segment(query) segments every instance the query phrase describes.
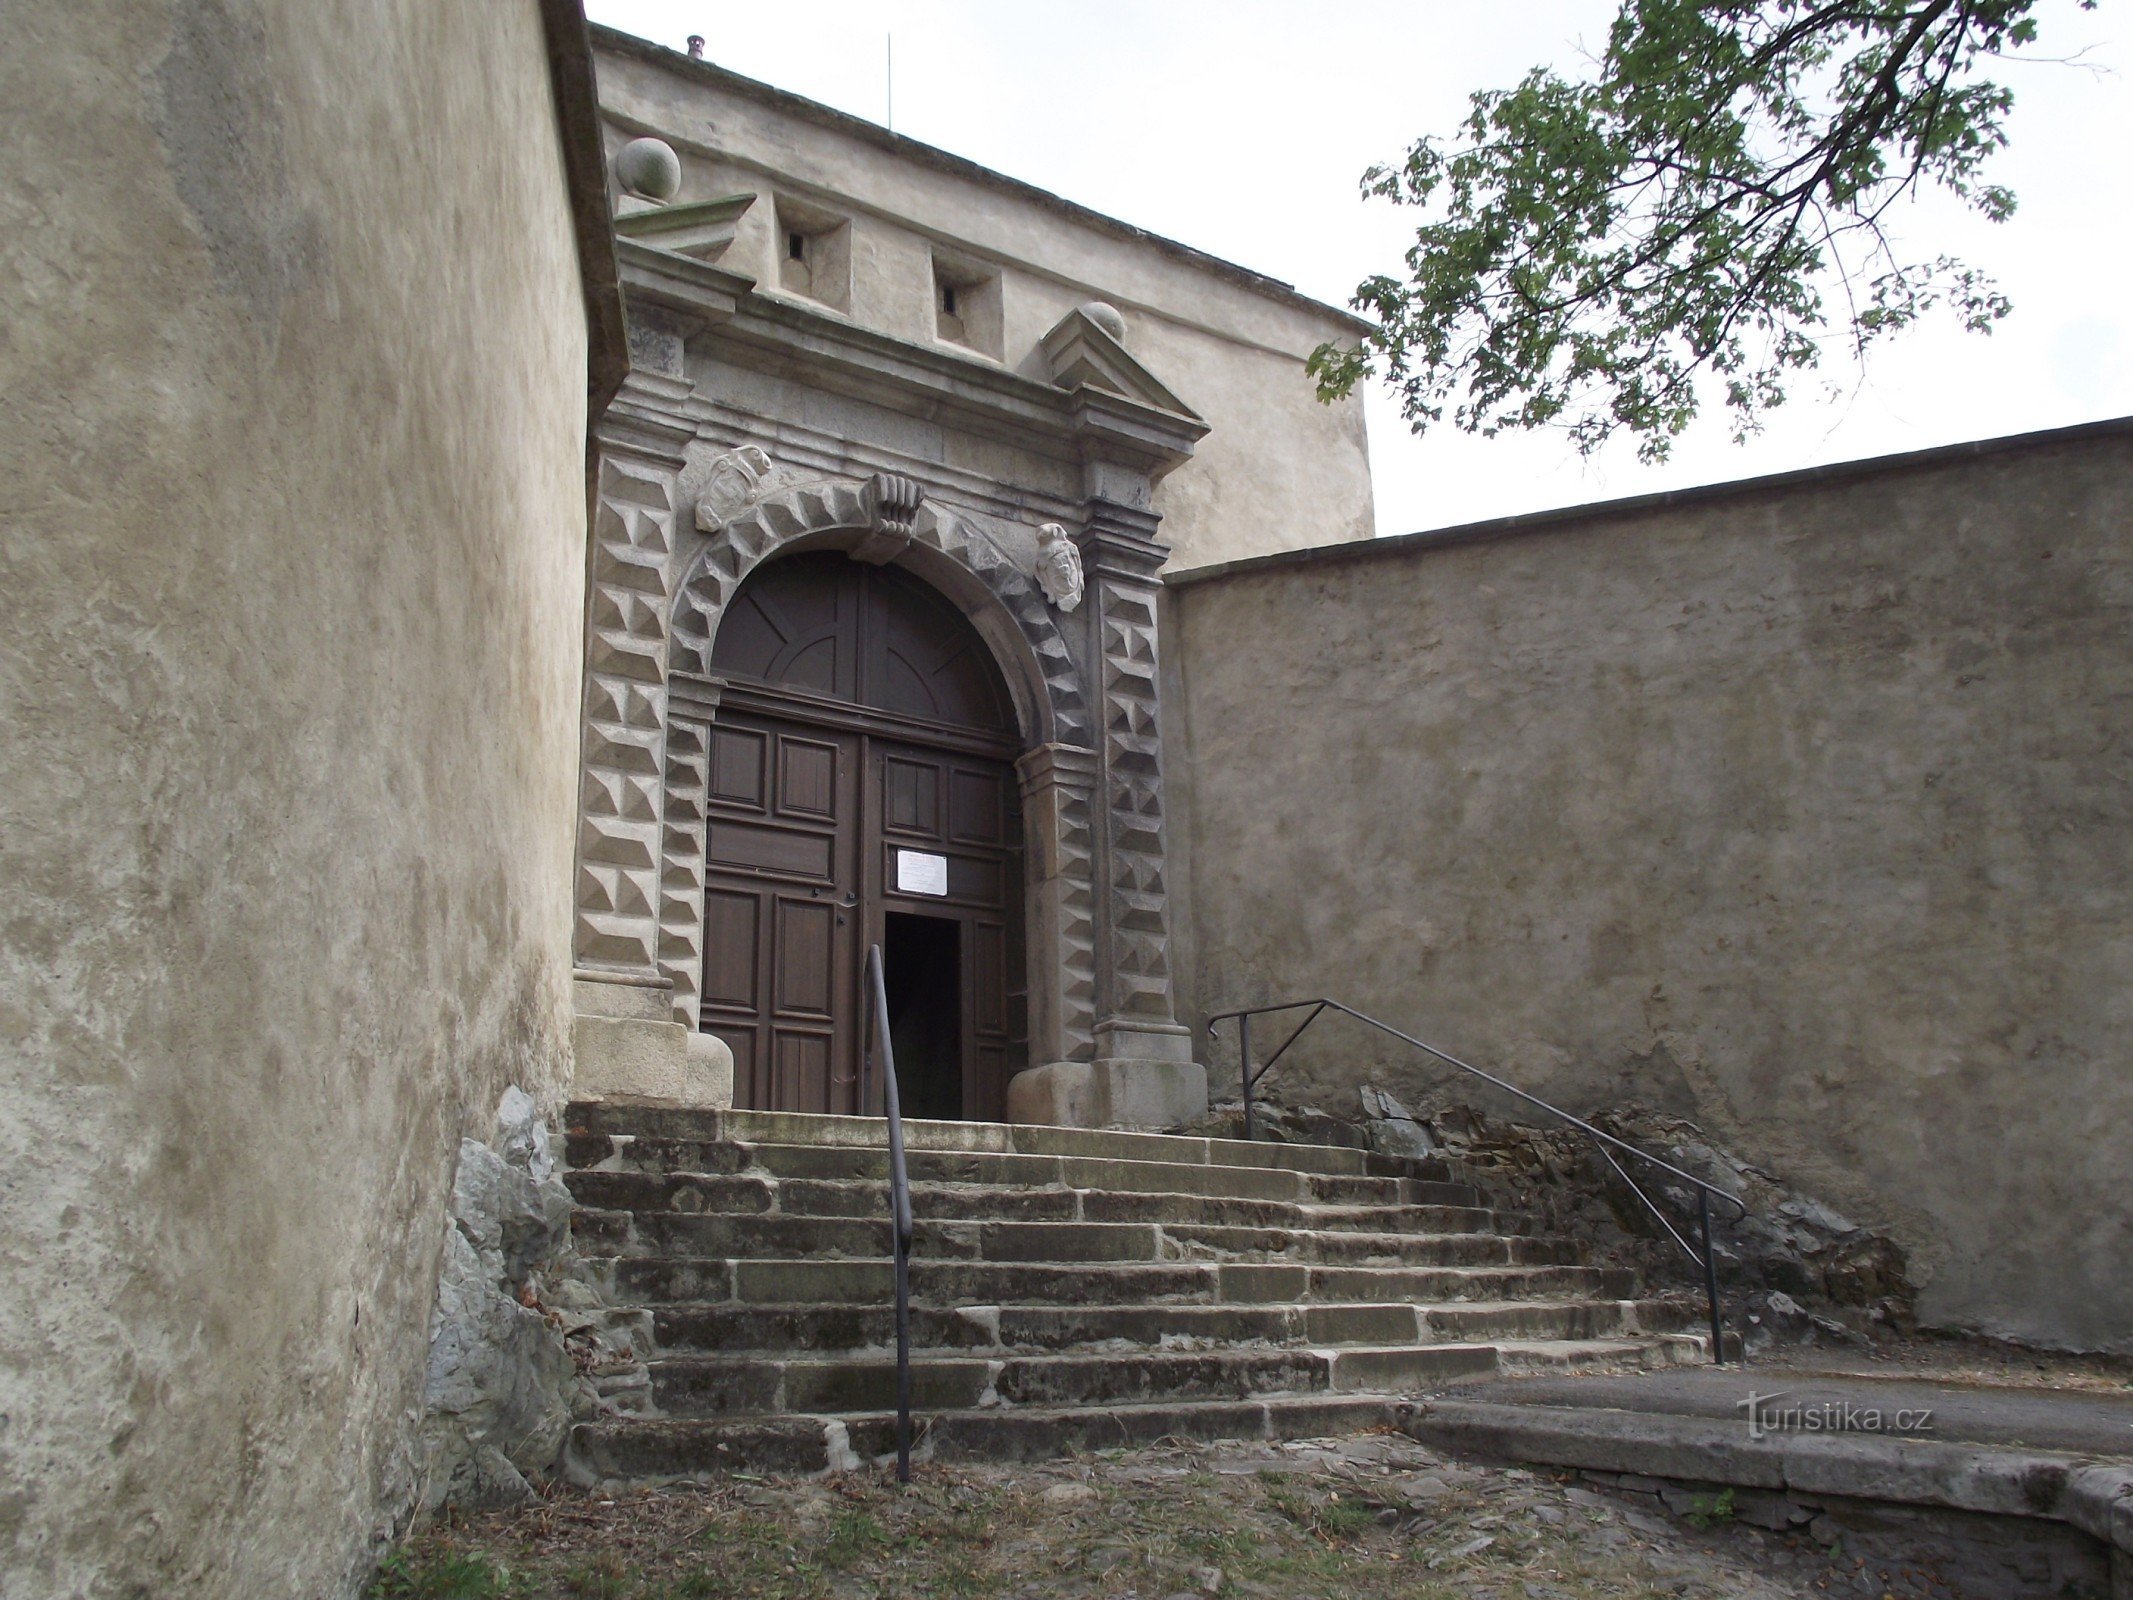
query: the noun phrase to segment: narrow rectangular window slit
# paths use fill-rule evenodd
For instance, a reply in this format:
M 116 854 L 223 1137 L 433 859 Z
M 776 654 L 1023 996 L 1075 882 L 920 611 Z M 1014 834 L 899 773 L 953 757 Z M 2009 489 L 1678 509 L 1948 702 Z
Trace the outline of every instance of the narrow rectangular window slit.
M 896 887 L 898 892 L 934 896 L 945 896 L 948 892 L 948 859 L 941 855 L 898 848 L 896 854 Z

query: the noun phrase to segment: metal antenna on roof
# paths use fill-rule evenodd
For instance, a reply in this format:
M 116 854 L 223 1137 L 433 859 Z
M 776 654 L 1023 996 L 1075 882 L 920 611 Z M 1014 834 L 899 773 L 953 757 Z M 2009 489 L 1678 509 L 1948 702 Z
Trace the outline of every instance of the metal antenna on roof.
M 886 97 L 885 126 L 893 132 L 893 34 L 885 34 L 885 71 Z

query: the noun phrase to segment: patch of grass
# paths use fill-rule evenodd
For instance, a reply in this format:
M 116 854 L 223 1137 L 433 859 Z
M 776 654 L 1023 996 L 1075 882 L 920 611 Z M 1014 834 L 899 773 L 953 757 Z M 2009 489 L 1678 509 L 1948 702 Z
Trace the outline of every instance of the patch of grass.
M 1701 1529 L 1732 1521 L 1736 1514 L 1735 1490 L 1729 1486 L 1715 1496 L 1698 1496 L 1686 1519 L 1694 1526 Z
M 617 1553 L 607 1552 L 599 1555 L 589 1562 L 566 1571 L 562 1579 L 565 1593 L 573 1600 L 634 1600 L 634 1593 L 639 1587 L 627 1561 Z
M 890 1533 L 871 1512 L 854 1507 L 841 1511 L 833 1520 L 821 1548 L 821 1560 L 827 1566 L 838 1569 L 848 1568 L 888 1547 L 893 1542 Z
M 1375 1509 L 1357 1497 L 1298 1480 L 1286 1475 L 1262 1473 L 1260 1479 L 1267 1504 L 1323 1541 L 1334 1544 L 1351 1542 L 1375 1523 Z
M 369 1600 L 1008 1600 L 1106 1600 L 1188 1594 L 1202 1600 L 1517 1600 L 1523 1591 L 1552 1600 L 1650 1600 L 1656 1588 L 1645 1539 L 1633 1543 L 1607 1519 L 1543 1523 L 1525 1516 L 1528 1502 L 1558 1499 L 1559 1485 L 1494 1482 L 1443 1467 L 1458 1483 L 1417 1510 L 1397 1476 L 1272 1463 L 1264 1473 L 1145 1469 L 1129 1454 L 1074 1473 L 1086 1490 L 1059 1496 L 1060 1471 L 925 1466 L 919 1484 L 903 1491 L 876 1473 L 829 1480 L 737 1479 L 695 1487 L 556 1494 L 527 1507 L 460 1518 L 419 1536 L 381 1572 Z M 1773 1591 L 1736 1565 L 1697 1592 L 1754 1600 L 1816 1600 L 1801 1590 Z M 1447 1559 L 1484 1531 L 1494 1535 L 1488 1548 Z M 1714 1492 L 1707 1516 L 1730 1527 L 1722 1497 Z
M 367 1593 L 371 1600 L 504 1600 L 523 1592 L 507 1570 L 480 1556 L 453 1552 L 418 1553 L 402 1550 L 387 1556 Z

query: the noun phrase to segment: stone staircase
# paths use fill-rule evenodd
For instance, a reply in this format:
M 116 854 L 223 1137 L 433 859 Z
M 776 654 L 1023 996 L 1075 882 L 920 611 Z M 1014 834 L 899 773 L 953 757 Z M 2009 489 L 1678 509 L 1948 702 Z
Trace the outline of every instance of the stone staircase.
M 1459 1378 L 1541 1367 L 1652 1365 L 1705 1359 L 1685 1297 L 1641 1298 L 1629 1273 L 1583 1265 L 1571 1242 L 1528 1234 L 1454 1167 L 1330 1147 L 995 1124 L 907 1123 L 913 1202 L 913 1396 L 921 1452 L 1014 1460 L 1158 1439 L 1313 1438 L 1385 1425 L 1404 1398 Z M 895 1373 L 885 1124 L 875 1119 L 588 1104 L 570 1108 L 567 1145 L 576 1248 L 609 1307 L 610 1338 L 629 1353 L 594 1375 L 616 1414 L 573 1430 L 568 1466 L 583 1481 L 658 1480 L 734 1469 L 808 1471 L 854 1466 L 893 1450 Z

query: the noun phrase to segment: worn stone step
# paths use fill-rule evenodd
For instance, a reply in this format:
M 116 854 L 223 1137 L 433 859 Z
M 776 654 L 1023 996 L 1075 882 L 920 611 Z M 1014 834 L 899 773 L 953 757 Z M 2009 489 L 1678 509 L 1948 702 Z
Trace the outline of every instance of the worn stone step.
M 913 1307 L 913 1346 L 918 1351 L 1002 1352 L 1140 1346 L 1200 1350 L 1219 1345 L 1375 1345 L 1594 1339 L 1672 1333 L 1690 1325 L 1694 1308 L 1666 1300 L 1536 1300 L 1442 1304 L 1148 1305 Z M 885 1305 L 717 1305 L 665 1305 L 653 1312 L 653 1342 L 661 1354 L 732 1352 L 846 1353 L 889 1350 L 894 1340 L 893 1308 Z
M 1443 1160 L 1390 1157 L 1339 1146 L 1255 1142 L 1181 1135 L 1030 1125 L 906 1120 L 903 1130 L 909 1152 L 1023 1154 L 1221 1166 L 1276 1168 L 1300 1172 L 1446 1179 L 1453 1175 Z M 880 1118 L 732 1110 L 690 1109 L 580 1101 L 567 1109 L 566 1124 L 571 1134 L 750 1144 L 801 1144 L 820 1147 L 886 1148 L 886 1122 Z
M 1336 1231 L 1453 1233 L 1509 1231 L 1531 1232 L 1524 1218 L 1480 1206 L 1441 1204 L 1333 1205 L 1312 1201 L 1267 1201 L 1140 1192 L 1081 1190 L 1080 1217 L 1094 1221 L 1144 1221 L 1212 1226 L 1294 1228 Z
M 564 1163 L 571 1172 L 630 1170 L 690 1174 L 731 1174 L 748 1170 L 754 1159 L 752 1148 L 723 1138 L 684 1138 L 595 1131 L 569 1124 L 564 1135 Z
M 1478 1206 L 1432 1204 L 1344 1205 L 1153 1191 L 913 1182 L 913 1215 L 923 1220 L 1067 1220 L 1180 1223 L 1214 1226 L 1277 1227 L 1377 1232 L 1531 1232 L 1524 1219 Z M 701 1174 L 686 1170 L 609 1169 L 569 1170 L 565 1178 L 578 1202 L 592 1210 L 774 1212 L 792 1215 L 886 1217 L 889 1189 L 885 1179 L 776 1178 L 765 1174 Z
M 574 1231 L 603 1253 L 666 1256 L 704 1256 L 817 1261 L 827 1258 L 886 1261 L 893 1246 L 888 1219 L 709 1213 L 594 1213 L 581 1208 L 574 1215 Z M 1165 1247 L 1161 1228 L 1153 1224 L 1057 1222 L 920 1222 L 914 1228 L 913 1257 L 929 1262 L 964 1260 L 1012 1263 L 1153 1262 L 1182 1257 L 1182 1249 Z
M 1363 1264 L 1469 1265 L 1576 1265 L 1580 1259 L 1580 1249 L 1571 1241 L 1491 1232 L 1448 1234 L 1420 1232 L 1379 1233 L 1295 1228 L 1258 1228 L 1172 1224 L 1161 1227 L 1162 1240 L 1188 1258 L 1254 1259 Z
M 1532 1339 L 1499 1342 L 1503 1371 L 1515 1373 L 1557 1372 L 1593 1368 L 1630 1367 L 1645 1370 L 1691 1364 L 1704 1365 L 1708 1360 L 1709 1340 L 1699 1335 L 1677 1332 L 1638 1338 Z
M 1328 1175 L 1275 1167 L 1223 1166 L 1089 1157 L 1028 1154 L 920 1152 L 908 1157 L 907 1168 L 913 1182 L 1044 1186 L 1103 1191 L 1203 1195 L 1228 1198 L 1372 1205 L 1430 1204 L 1475 1207 L 1483 1203 L 1479 1189 L 1467 1183 L 1413 1177 Z M 887 1181 L 887 1154 L 873 1147 L 756 1146 L 757 1165 L 776 1176 Z
M 914 1182 L 911 1189 L 914 1218 L 923 1221 L 1074 1221 L 1083 1219 L 1082 1197 L 1087 1192 L 1061 1187 L 1017 1187 Z M 885 1217 L 889 1214 L 889 1187 L 886 1181 L 799 1179 L 776 1179 L 779 1209 L 793 1215 Z
M 893 1291 L 893 1265 L 886 1259 L 791 1261 L 691 1257 L 585 1257 L 586 1267 L 613 1303 L 655 1306 L 674 1303 L 819 1304 L 885 1305 Z M 1041 1264 L 913 1260 L 912 1285 L 915 1303 L 941 1307 L 1034 1303 L 1213 1301 L 1218 1287 L 1216 1268 L 1202 1263 L 1139 1263 Z
M 1164 1440 L 1205 1443 L 1233 1440 L 1288 1440 L 1337 1437 L 1398 1425 L 1412 1406 L 1392 1395 L 1330 1394 L 1310 1396 L 1078 1408 L 989 1408 L 936 1413 L 919 1418 L 918 1452 L 923 1459 L 1026 1462 L 1109 1448 L 1145 1445 Z M 624 1420 L 578 1424 L 571 1432 L 565 1468 L 582 1485 L 714 1477 L 733 1470 L 807 1472 L 849 1470 L 887 1455 L 894 1447 L 893 1414 Z
M 1218 1344 L 1379 1344 L 1419 1340 L 1420 1328 L 1414 1307 L 1405 1305 L 1237 1306 L 1170 1304 L 1126 1306 L 1023 1306 L 913 1309 L 913 1340 L 915 1349 L 1027 1350 L 1136 1345 L 1199 1349 Z M 660 1352 L 736 1350 L 846 1352 L 892 1348 L 894 1333 L 893 1308 L 882 1306 L 717 1306 L 663 1306 L 654 1315 L 655 1341 Z
M 980 1260 L 1006 1262 L 1115 1262 L 1224 1259 L 1371 1264 L 1450 1265 L 1576 1265 L 1578 1250 L 1570 1242 L 1492 1233 L 1444 1235 L 1098 1222 L 920 1220 L 914 1232 L 914 1256 L 929 1260 Z M 573 1216 L 579 1248 L 604 1254 L 779 1258 L 887 1258 L 893 1247 L 888 1219 L 710 1212 L 597 1212 L 581 1206 Z
M 1040 1154 L 930 1151 L 909 1154 L 907 1165 L 913 1181 L 1197 1194 L 1268 1200 L 1300 1200 L 1314 1197 L 1312 1176 L 1288 1170 Z M 759 1167 L 779 1177 L 887 1181 L 887 1153 L 872 1147 L 762 1145 L 755 1148 Z M 1375 1199 L 1402 1199 L 1398 1179 L 1342 1178 L 1327 1181 L 1370 1185 Z
M 1629 1298 L 1635 1291 L 1635 1275 L 1627 1270 L 1577 1266 L 1473 1267 L 1337 1266 L 1311 1264 L 1232 1262 L 1214 1265 L 1219 1280 L 1218 1299 L 1226 1303 L 1378 1301 L 1401 1299 L 1418 1302 L 1544 1298 Z
M 1200 1351 L 1138 1349 L 1112 1352 L 975 1357 L 920 1354 L 910 1364 L 913 1408 L 930 1411 L 997 1405 L 1055 1407 L 1152 1403 L 1171 1400 L 1235 1400 L 1262 1395 L 1334 1392 L 1410 1392 L 1499 1369 L 1492 1346 L 1461 1344 L 1444 1346 L 1223 1348 Z M 711 1355 L 663 1358 L 650 1364 L 653 1398 L 667 1416 L 701 1416 L 783 1412 L 846 1413 L 893 1407 L 897 1373 L 893 1357 L 884 1354 L 838 1358 Z
M 1492 1301 L 1523 1299 L 1630 1298 L 1635 1276 L 1623 1270 L 1573 1266 L 1365 1267 L 1246 1262 L 1023 1262 L 914 1260 L 911 1266 L 914 1302 L 939 1307 L 1015 1305 L 1117 1305 L 1180 1302 L 1247 1304 Z M 673 1256 L 590 1257 L 584 1263 L 614 1305 L 740 1302 L 754 1304 L 886 1304 L 894 1288 L 889 1260 L 776 1260 Z
M 1649 1297 L 1634 1299 L 1530 1299 L 1495 1302 L 1462 1302 L 1415 1306 L 1421 1339 L 1446 1342 L 1464 1340 L 1495 1342 L 1502 1349 L 1522 1341 L 1554 1342 L 1667 1335 L 1683 1329 L 1702 1312 L 1683 1300 Z
M 1006 1151 L 941 1149 L 909 1151 L 906 1169 L 913 1182 L 1194 1194 L 1228 1198 L 1370 1205 L 1430 1204 L 1474 1207 L 1485 1203 L 1477 1185 L 1448 1176 L 1326 1174 L 1271 1165 L 1202 1163 Z M 644 1171 L 722 1176 L 751 1172 L 777 1178 L 887 1181 L 888 1157 L 880 1146 L 791 1144 L 709 1145 L 691 1141 L 673 1149 L 576 1135 L 570 1160 L 573 1171 Z M 1438 1165 L 1426 1171 L 1450 1173 Z

